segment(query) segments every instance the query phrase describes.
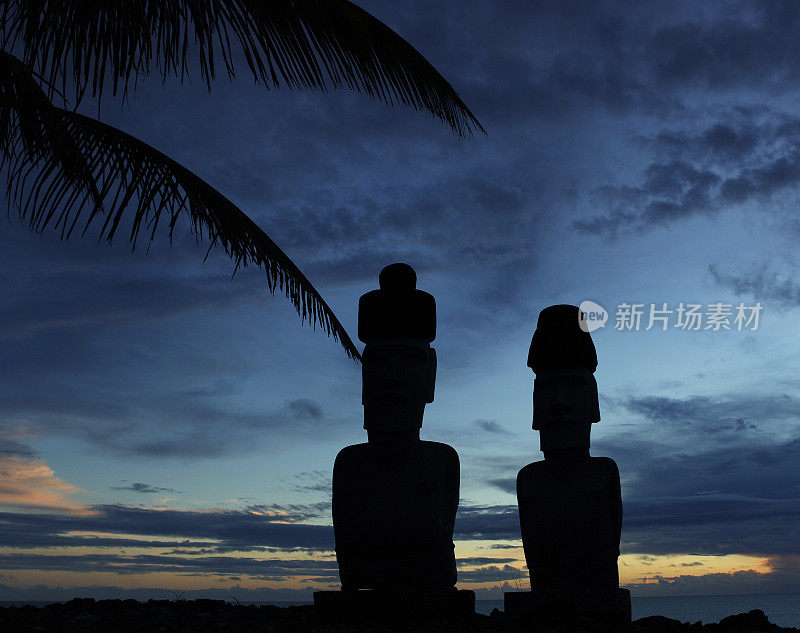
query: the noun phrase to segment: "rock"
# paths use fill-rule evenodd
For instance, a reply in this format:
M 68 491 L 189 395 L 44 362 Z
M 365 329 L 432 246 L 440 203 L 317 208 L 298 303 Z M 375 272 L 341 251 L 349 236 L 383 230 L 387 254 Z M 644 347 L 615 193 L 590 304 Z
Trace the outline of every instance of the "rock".
M 679 621 L 662 616 L 657 615 L 641 618 L 634 621 L 631 626 L 631 633 L 687 633 L 690 629 L 688 625 Z
M 718 628 L 719 633 L 771 633 L 783 630 L 782 628 L 770 622 L 765 614 L 762 610 L 756 609 L 748 612 L 729 616 L 719 621 Z

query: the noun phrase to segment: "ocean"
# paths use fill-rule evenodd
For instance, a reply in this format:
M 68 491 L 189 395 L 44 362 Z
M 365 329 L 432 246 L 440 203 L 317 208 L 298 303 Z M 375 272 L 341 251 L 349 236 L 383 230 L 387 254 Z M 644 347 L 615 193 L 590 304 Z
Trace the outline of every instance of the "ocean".
M 705 624 L 718 621 L 727 616 L 757 609 L 763 610 L 771 622 L 780 626 L 800 628 L 800 594 L 746 594 L 740 595 L 686 596 L 662 597 L 632 597 L 632 619 L 637 619 L 652 615 L 661 615 L 684 622 L 693 622 L 701 621 Z M 476 600 L 476 612 L 488 615 L 495 608 L 503 610 L 503 600 Z M 0 607 L 20 605 L 21 601 L 0 601 Z M 274 602 L 279 606 L 310 604 L 307 602 Z M 26 601 L 24 603 L 42 607 L 50 601 Z M 272 604 L 270 603 L 246 603 L 250 604 Z

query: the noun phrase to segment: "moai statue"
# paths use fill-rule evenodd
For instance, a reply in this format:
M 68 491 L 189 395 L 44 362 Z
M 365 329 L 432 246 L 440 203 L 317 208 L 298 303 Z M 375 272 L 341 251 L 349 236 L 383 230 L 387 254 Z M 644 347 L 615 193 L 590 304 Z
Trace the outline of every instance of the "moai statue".
M 533 592 L 533 603 L 542 607 L 550 598 L 573 604 L 577 611 L 602 611 L 623 621 L 630 621 L 629 592 L 619 588 L 618 562 L 622 511 L 619 473 L 615 461 L 605 457 L 591 457 L 589 453 L 591 425 L 600 421 L 597 384 L 593 375 L 597 365 L 596 351 L 590 336 L 582 325 L 580 308 L 568 305 L 554 305 L 541 311 L 531 343 L 527 363 L 535 374 L 533 394 L 533 429 L 539 431 L 540 445 L 545 459 L 521 468 L 517 478 L 517 492 L 523 545 Z
M 395 600 L 399 590 L 470 594 L 474 611 L 474 592 L 457 592 L 453 532 L 459 496 L 460 467 L 457 452 L 448 445 L 419 439 L 425 405 L 433 402 L 436 371 L 436 352 L 430 345 L 436 334 L 435 300 L 430 294 L 416 289 L 416 275 L 412 267 L 399 263 L 385 267 L 379 277 L 380 289 L 365 293 L 359 300 L 358 334 L 365 347 L 362 357 L 362 401 L 368 442 L 347 447 L 339 452 L 334 464 L 332 509 L 336 552 L 342 589 L 338 604 L 370 592 L 350 592 L 357 589 L 391 590 Z M 335 592 L 319 592 L 314 597 L 318 607 L 322 605 Z

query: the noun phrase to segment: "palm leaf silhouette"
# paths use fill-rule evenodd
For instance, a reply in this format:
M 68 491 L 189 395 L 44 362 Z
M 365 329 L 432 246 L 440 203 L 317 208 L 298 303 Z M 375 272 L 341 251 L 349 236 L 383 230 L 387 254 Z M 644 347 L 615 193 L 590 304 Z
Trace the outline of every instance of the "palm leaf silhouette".
M 266 271 L 269 291 L 283 290 L 300 316 L 338 340 L 350 358 L 361 359 L 349 336 L 315 288 L 282 250 L 245 214 L 211 186 L 156 149 L 115 128 L 52 103 L 55 96 L 78 103 L 88 94 L 100 100 L 110 79 L 113 94 L 125 97 L 138 78 L 155 70 L 163 81 L 175 76 L 182 81 L 189 77 L 190 51 L 197 54 L 200 76 L 210 90 L 220 59 L 229 79 L 236 75 L 234 58 L 242 56 L 255 81 L 268 88 L 310 89 L 345 88 L 358 91 L 390 104 L 400 103 L 432 113 L 461 138 L 483 128 L 449 84 L 421 54 L 381 22 L 347 0 L 0 0 L 0 31 L 4 50 L 0 52 L 0 167 L 5 171 L 7 199 L 35 232 L 56 226 L 66 240 L 79 225 L 82 233 L 103 218 L 99 236 L 112 240 L 124 219 L 131 221 L 130 241 L 134 248 L 142 230 L 151 242 L 164 213 L 168 218 L 170 240 L 181 216 L 188 217 L 194 237 L 222 246 L 237 266 L 257 265 Z
M 93 199 L 95 205 L 102 205 L 102 200 L 92 174 L 80 149 L 71 137 L 63 121 L 33 77 L 32 70 L 4 51 L 0 51 L 0 152 L 0 164 L 8 167 L 7 195 L 16 200 L 21 216 L 27 215 L 30 209 L 36 209 L 43 196 L 46 201 L 57 195 L 58 190 L 35 187 L 25 196 L 27 180 L 32 174 L 42 186 L 53 169 L 60 169 L 62 173 L 61 181 L 68 184 L 67 190 L 77 195 L 82 191 Z
M 448 124 L 459 137 L 482 127 L 447 81 L 419 52 L 383 23 L 347 0 L 5 0 L 0 7 L 5 50 L 20 44 L 23 61 L 38 70 L 50 86 L 58 86 L 67 95 L 71 84 L 80 96 L 90 87 L 92 96 L 101 96 L 108 75 L 113 80 L 113 93 L 126 92 L 132 79 L 149 73 L 153 62 L 163 81 L 172 76 L 187 78 L 189 47 L 197 51 L 202 79 L 210 89 L 220 57 L 228 77 L 235 77 L 234 55 L 240 51 L 255 81 L 270 89 L 284 86 L 290 89 L 340 87 L 360 91 L 390 104 L 398 102 L 428 111 Z
M 219 244 L 234 261 L 237 269 L 252 264 L 265 269 L 270 293 L 282 288 L 304 321 L 308 318 L 313 325 L 320 324 L 326 332 L 340 342 L 348 356 L 357 360 L 361 358 L 348 334 L 321 296 L 286 254 L 243 212 L 219 192 L 183 166 L 147 144 L 111 126 L 86 116 L 52 106 L 40 89 L 37 108 L 28 108 L 18 118 L 24 123 L 14 122 L 14 109 L 0 107 L 0 121 L 9 120 L 7 150 L 2 159 L 7 165 L 7 191 L 15 200 L 21 217 L 26 219 L 33 230 L 40 232 L 51 226 L 58 227 L 66 240 L 80 224 L 83 234 L 99 218 L 104 218 L 98 234 L 111 242 L 128 210 L 132 209 L 130 240 L 134 248 L 141 229 L 146 229 L 152 241 L 162 216 L 167 215 L 170 241 L 180 216 L 188 213 L 192 234 L 199 240 L 206 236 L 210 249 Z M 39 135 L 21 132 L 32 123 L 26 119 L 48 122 L 35 128 Z M 68 148 L 62 152 L 46 151 L 52 146 Z M 0 61 L 10 57 L 0 53 Z M 74 160 L 81 161 L 76 170 Z

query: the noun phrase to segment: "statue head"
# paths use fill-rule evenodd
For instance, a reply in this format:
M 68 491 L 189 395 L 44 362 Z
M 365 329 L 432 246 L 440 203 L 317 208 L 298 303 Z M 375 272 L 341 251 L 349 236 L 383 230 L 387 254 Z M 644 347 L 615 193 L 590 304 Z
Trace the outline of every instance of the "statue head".
M 416 289 L 416 273 L 410 265 L 397 263 L 384 267 L 379 276 L 379 289 L 368 292 L 359 299 L 358 337 L 366 345 L 362 357 L 362 403 L 364 407 L 364 428 L 371 431 L 398 432 L 417 430 L 421 427 L 425 404 L 433 401 L 436 370 L 436 352 L 429 344 L 435 339 L 436 327 L 435 300 L 430 294 Z
M 541 311 L 530 347 L 527 364 L 535 373 L 533 396 L 533 429 L 540 431 L 540 448 L 544 451 L 589 447 L 591 424 L 600 421 L 598 393 L 594 374 L 597 364 L 595 347 L 588 332 L 580 327 L 581 312 L 577 306 L 565 305 L 554 305 Z

